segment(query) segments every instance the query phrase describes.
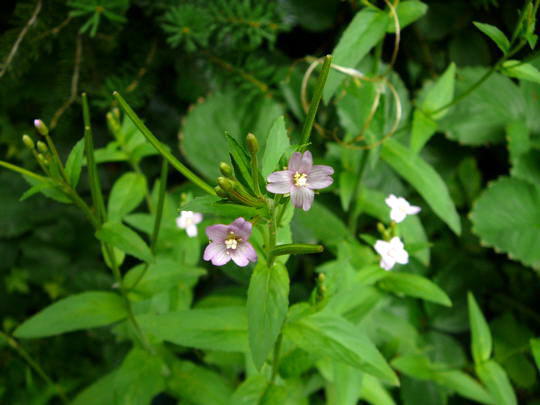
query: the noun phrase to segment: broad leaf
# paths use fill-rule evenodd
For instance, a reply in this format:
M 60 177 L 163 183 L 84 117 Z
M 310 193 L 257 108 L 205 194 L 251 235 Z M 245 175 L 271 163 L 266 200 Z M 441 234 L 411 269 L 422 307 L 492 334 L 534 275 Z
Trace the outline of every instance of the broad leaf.
M 115 183 L 111 191 L 108 202 L 108 221 L 119 221 L 123 219 L 123 217 L 135 209 L 143 200 L 147 189 L 146 178 L 141 174 L 133 172 L 128 172 L 121 176 Z
M 158 339 L 168 341 L 183 346 L 209 350 L 233 351 L 242 352 L 247 351 L 247 316 L 244 307 L 222 307 L 209 309 L 197 309 L 159 314 L 147 314 L 136 317 L 143 331 L 154 336 Z
M 419 275 L 406 273 L 390 272 L 381 280 L 380 280 L 378 285 L 385 290 L 403 294 L 413 297 L 419 298 L 437 303 L 441 305 L 448 306 L 452 305 L 450 300 L 446 293 L 435 284 L 429 280 Z
M 278 166 L 281 157 L 290 148 L 290 143 L 285 123 L 285 118 L 282 116 L 277 119 L 273 123 L 266 141 L 266 145 L 262 159 L 261 166 L 261 173 L 265 179 L 271 173 L 275 170 L 281 170 Z
M 335 315 L 317 313 L 286 325 L 285 330 L 286 335 L 297 345 L 303 349 L 318 356 L 327 356 L 336 361 L 341 361 L 394 385 L 398 385 L 398 378 L 389 366 L 385 359 L 366 335 L 357 328 L 342 318 Z
M 248 291 L 247 307 L 248 315 L 248 321 L 249 341 L 254 363 L 258 370 L 261 368 L 272 349 L 280 333 L 288 310 L 289 278 L 287 270 L 281 263 L 276 263 L 271 269 L 265 263 L 259 263 L 255 268 L 252 274 Z
M 504 33 L 500 29 L 495 26 L 486 23 L 472 22 L 475 26 L 492 40 L 501 50 L 505 55 L 509 51 L 510 47 L 510 42 Z
M 109 244 L 126 253 L 146 262 L 153 262 L 154 259 L 151 250 L 141 237 L 134 231 L 121 223 L 115 222 L 106 222 L 96 232 L 96 237 L 103 242 Z
M 450 197 L 448 190 L 445 183 L 434 169 L 420 157 L 394 139 L 388 139 L 383 145 L 381 153 L 381 157 L 401 176 L 409 182 L 427 202 L 433 210 L 456 234 L 460 234 L 461 230 L 461 226 L 459 217 L 453 202 Z
M 492 339 L 490 329 L 472 293 L 468 293 L 468 298 L 469 318 L 471 334 L 471 350 L 475 363 L 479 364 L 490 359 L 492 351 Z
M 111 292 L 92 291 L 70 296 L 52 304 L 41 311 L 26 321 L 15 330 L 14 335 L 19 338 L 36 338 L 50 336 L 72 331 L 97 327 L 105 326 L 124 319 L 127 315 L 123 301 L 117 294 Z
M 511 178 L 503 177 L 490 184 L 474 205 L 471 217 L 474 226 L 473 230 L 481 239 L 484 245 L 493 246 L 497 251 L 506 253 L 513 259 L 518 260 L 530 266 L 540 270 L 540 234 L 537 229 L 540 222 L 540 188 L 522 180 Z
M 354 68 L 375 45 L 383 38 L 389 23 L 389 17 L 386 12 L 378 11 L 374 11 L 368 8 L 365 8 L 358 12 L 343 34 L 333 52 L 334 59 L 333 63 L 340 66 Z M 333 95 L 345 77 L 343 74 L 334 71 L 330 71 L 323 93 L 323 98 L 326 104 Z
M 69 181 L 70 185 L 75 189 L 78 184 L 84 159 L 84 138 L 77 142 L 71 151 L 67 159 L 65 167 L 65 171 Z

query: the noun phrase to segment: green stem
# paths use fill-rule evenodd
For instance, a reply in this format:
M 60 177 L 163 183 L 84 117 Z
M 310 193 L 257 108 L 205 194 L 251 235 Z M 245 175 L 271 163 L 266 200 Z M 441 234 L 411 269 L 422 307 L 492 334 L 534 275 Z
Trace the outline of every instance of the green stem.
M 124 111 L 149 142 L 150 142 L 159 153 L 168 160 L 170 164 L 189 180 L 196 185 L 211 195 L 216 195 L 215 190 L 202 179 L 190 170 L 168 151 L 166 147 L 156 138 L 127 103 L 119 93 L 115 91 L 113 95 L 116 99 Z
M 159 187 L 159 193 L 157 209 L 155 216 L 153 231 L 151 238 L 151 245 L 150 247 L 153 254 L 155 255 L 156 251 L 157 242 L 159 235 L 162 219 L 165 198 L 166 194 L 166 190 L 168 171 L 168 164 L 166 159 L 162 159 L 162 163 Z M 143 270 L 139 276 L 133 284 L 128 288 L 131 290 L 135 288 L 142 279 L 148 270 L 149 265 L 150 264 L 146 263 Z
M 61 387 L 53 382 L 53 381 L 44 370 L 37 361 L 33 359 L 29 353 L 13 338 L 0 330 L 0 336 L 4 338 L 8 345 L 18 353 L 38 375 L 49 385 L 55 390 L 61 399 L 63 403 L 68 404 L 69 400 Z
M 332 55 L 327 55 L 324 59 L 322 70 L 316 85 L 314 94 L 303 126 L 301 138 L 301 147 L 303 150 L 308 143 L 310 138 L 311 131 L 313 126 L 320 101 L 322 97 L 323 91 L 331 66 L 332 59 Z
M 296 244 L 290 243 L 292 244 L 285 244 L 277 246 L 272 249 L 270 253 L 272 256 L 276 256 L 292 254 L 307 254 L 320 253 L 324 251 L 324 247 L 322 245 L 302 244 Z
M 18 173 L 24 175 L 31 177 L 42 182 L 47 182 L 50 180 L 49 179 L 36 173 L 4 161 L 0 161 L 0 166 L 2 166 L 10 170 Z
M 362 157 L 359 166 L 357 174 L 357 181 L 354 188 L 352 193 L 353 199 L 350 209 L 349 214 L 348 226 L 352 233 L 352 235 L 356 233 L 357 220 L 359 215 L 358 206 L 358 202 L 360 199 L 360 194 L 361 186 L 367 165 L 369 151 L 365 150 L 367 151 L 363 151 Z
M 269 204 L 272 204 L 269 208 L 270 213 L 269 234 L 267 250 L 267 254 L 268 266 L 272 268 L 275 258 L 275 254 L 274 256 L 273 251 L 276 245 L 277 232 L 276 223 L 276 218 L 275 201 L 269 199 Z
M 281 332 L 278 337 L 274 346 L 273 356 L 272 367 L 272 372 L 270 380 L 270 384 L 274 384 L 276 379 L 278 370 L 280 353 L 280 352 L 283 336 Z
M 53 158 L 58 167 L 60 172 L 61 178 L 67 182 L 69 182 L 69 180 L 64 168 L 64 167 L 57 149 L 49 134 L 47 132 L 44 136 L 46 140 L 48 146 L 52 153 Z

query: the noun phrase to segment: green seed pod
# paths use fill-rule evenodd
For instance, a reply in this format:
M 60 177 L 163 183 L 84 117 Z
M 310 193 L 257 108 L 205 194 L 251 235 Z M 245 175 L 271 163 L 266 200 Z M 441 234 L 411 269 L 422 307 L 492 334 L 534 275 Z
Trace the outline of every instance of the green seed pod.
M 250 133 L 246 136 L 246 141 L 248 149 L 251 154 L 255 154 L 258 152 L 259 148 L 259 147 L 257 139 L 254 134 Z
M 38 132 L 39 133 L 44 136 L 48 135 L 49 131 L 48 127 L 44 124 L 42 120 L 38 119 L 35 119 L 34 121 L 34 125 L 36 129 Z
M 224 162 L 221 162 L 219 166 L 219 169 L 222 175 L 227 178 L 232 178 L 233 176 L 233 171 L 230 165 Z
M 26 134 L 25 133 L 22 137 L 22 140 L 25 145 L 28 149 L 33 150 L 35 149 L 35 146 L 34 142 L 30 136 Z
M 43 142 L 42 141 L 38 141 L 37 143 L 37 147 L 38 151 L 44 154 L 48 153 L 48 149 L 47 145 Z

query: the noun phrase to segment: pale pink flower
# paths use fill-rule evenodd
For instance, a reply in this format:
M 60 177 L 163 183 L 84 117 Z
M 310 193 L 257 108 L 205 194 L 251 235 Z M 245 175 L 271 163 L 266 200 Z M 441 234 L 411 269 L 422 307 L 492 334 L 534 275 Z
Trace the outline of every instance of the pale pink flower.
M 191 211 L 181 211 L 181 215 L 176 219 L 176 223 L 179 228 L 184 229 L 189 237 L 196 237 L 198 233 L 197 226 L 202 220 L 203 218 L 202 214 Z
M 254 263 L 257 259 L 257 255 L 253 247 L 248 241 L 252 231 L 252 224 L 241 217 L 229 225 L 219 224 L 213 225 L 206 228 L 206 233 L 210 241 L 204 252 L 203 259 L 217 266 L 221 266 L 227 263 L 232 259 L 237 265 L 243 267 L 248 265 L 250 261 Z
M 391 193 L 385 200 L 386 204 L 391 208 L 390 217 L 394 222 L 398 223 L 402 222 L 408 215 L 414 215 L 420 212 L 422 208 L 415 206 L 411 205 L 408 201 L 401 197 L 397 197 Z
M 293 205 L 306 211 L 310 209 L 314 199 L 314 190 L 321 189 L 330 186 L 333 182 L 331 175 L 335 172 L 332 167 L 324 165 L 313 165 L 313 161 L 311 152 L 307 151 L 302 154 L 298 152 L 293 153 L 289 160 L 287 170 L 279 171 L 271 173 L 268 177 L 267 191 L 277 194 L 290 194 Z
M 407 264 L 409 256 L 407 251 L 404 249 L 404 245 L 399 237 L 394 237 L 389 241 L 377 240 L 374 247 L 378 254 L 381 256 L 380 267 L 387 271 L 392 269 L 396 263 L 403 264 Z

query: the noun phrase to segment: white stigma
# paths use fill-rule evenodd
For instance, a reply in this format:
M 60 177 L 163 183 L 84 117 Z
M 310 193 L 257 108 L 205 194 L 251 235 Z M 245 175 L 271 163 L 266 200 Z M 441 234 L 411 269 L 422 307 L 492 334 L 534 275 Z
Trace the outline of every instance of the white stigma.
M 303 173 L 296 172 L 293 177 L 294 185 L 298 187 L 305 187 L 307 184 L 307 174 Z

